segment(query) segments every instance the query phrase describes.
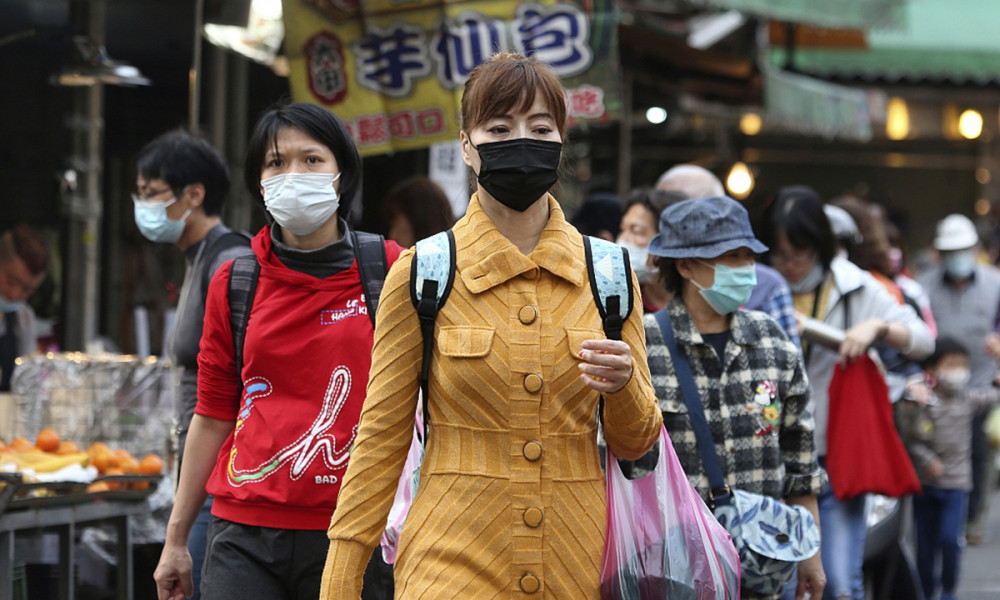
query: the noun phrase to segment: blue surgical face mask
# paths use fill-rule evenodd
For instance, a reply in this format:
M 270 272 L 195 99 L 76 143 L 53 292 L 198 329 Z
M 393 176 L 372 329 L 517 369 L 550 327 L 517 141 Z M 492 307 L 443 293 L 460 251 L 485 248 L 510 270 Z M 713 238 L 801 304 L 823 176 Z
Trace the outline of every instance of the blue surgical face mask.
M 136 224 L 143 236 L 150 241 L 160 243 L 176 243 L 183 234 L 186 218 L 192 213 L 189 208 L 179 220 L 170 220 L 167 214 L 167 207 L 178 201 L 176 197 L 168 202 L 144 200 L 134 193 L 133 197 L 134 205 L 134 216 Z
M 731 267 L 721 264 L 715 265 L 699 260 L 703 264 L 714 269 L 715 274 L 714 283 L 710 288 L 704 288 L 692 279 L 691 283 L 699 289 L 701 295 L 715 312 L 721 315 L 725 315 L 735 312 L 748 301 L 757 282 L 755 266 L 751 265 L 738 267 Z
M 795 282 L 787 281 L 789 287 L 793 294 L 800 294 L 810 292 L 816 289 L 823 281 L 825 277 L 825 272 L 821 264 L 817 262 L 799 281 Z
M 959 280 L 964 280 L 969 278 L 974 273 L 976 264 L 976 255 L 974 251 L 969 250 L 947 252 L 943 257 L 944 268 L 946 272 L 952 279 Z
M 8 313 L 15 312 L 21 308 L 24 303 L 20 301 L 11 301 L 0 295 L 0 313 Z

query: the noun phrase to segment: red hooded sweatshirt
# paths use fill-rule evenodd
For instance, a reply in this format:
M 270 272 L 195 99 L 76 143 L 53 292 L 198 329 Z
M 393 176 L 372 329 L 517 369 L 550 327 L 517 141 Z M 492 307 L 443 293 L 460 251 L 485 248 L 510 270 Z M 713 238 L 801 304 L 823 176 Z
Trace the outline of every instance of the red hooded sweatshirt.
M 198 398 L 195 414 L 221 420 L 235 420 L 235 428 L 221 448 L 206 490 L 215 497 L 212 515 L 242 524 L 283 529 L 324 530 L 328 527 L 357 430 L 369 374 L 373 336 L 356 261 L 349 268 L 323 280 L 288 268 L 274 255 L 269 227 L 262 228 L 251 243 L 261 268 L 245 337 L 242 397 L 236 377 L 228 295 L 231 262 L 220 267 L 210 283 L 199 355 Z M 385 247 L 389 266 L 397 259 L 402 248 L 388 240 Z

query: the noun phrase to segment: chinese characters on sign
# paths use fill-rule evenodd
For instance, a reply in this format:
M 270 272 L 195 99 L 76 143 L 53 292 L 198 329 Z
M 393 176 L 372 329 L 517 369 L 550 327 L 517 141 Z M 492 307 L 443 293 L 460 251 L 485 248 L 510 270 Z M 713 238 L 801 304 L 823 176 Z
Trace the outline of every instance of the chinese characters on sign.
M 563 80 L 584 75 L 594 67 L 596 58 L 591 46 L 591 18 L 578 3 L 546 0 L 530 3 L 490 0 L 474 0 L 462 3 L 461 8 L 428 0 L 373 0 L 361 3 L 354 19 L 317 19 L 317 9 L 286 0 L 286 24 L 292 69 L 292 89 L 296 99 L 321 103 L 344 119 L 364 154 L 424 146 L 457 136 L 461 89 L 473 68 L 497 51 L 512 51 L 529 55 L 550 65 Z M 567 85 L 567 104 L 573 120 L 608 118 L 605 102 L 608 90 L 587 80 L 574 87 Z

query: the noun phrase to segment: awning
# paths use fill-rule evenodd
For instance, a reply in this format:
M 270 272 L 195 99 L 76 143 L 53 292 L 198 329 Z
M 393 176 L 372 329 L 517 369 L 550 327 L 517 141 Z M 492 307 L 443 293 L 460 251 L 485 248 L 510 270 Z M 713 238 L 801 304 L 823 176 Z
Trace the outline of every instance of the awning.
M 768 122 L 799 133 L 817 135 L 829 139 L 835 138 L 863 142 L 871 141 L 872 135 L 871 118 L 873 102 L 884 104 L 884 99 L 873 97 L 870 92 L 831 83 L 810 77 L 786 72 L 771 68 L 764 71 L 764 105 Z
M 996 32 L 1000 30 L 1000 3 L 995 0 L 914 0 L 906 5 L 901 28 L 865 31 L 867 49 L 795 47 L 791 66 L 797 71 L 824 78 L 888 82 L 924 82 L 985 85 L 1000 83 L 1000 47 Z M 770 51 L 770 64 L 785 68 L 787 60 L 786 48 L 775 46 Z
M 832 28 L 861 29 L 895 26 L 899 24 L 903 8 L 908 0 L 697 0 L 693 3 L 721 9 L 734 9 L 746 13 L 773 20 L 797 22 Z M 926 0 L 915 0 L 922 3 Z

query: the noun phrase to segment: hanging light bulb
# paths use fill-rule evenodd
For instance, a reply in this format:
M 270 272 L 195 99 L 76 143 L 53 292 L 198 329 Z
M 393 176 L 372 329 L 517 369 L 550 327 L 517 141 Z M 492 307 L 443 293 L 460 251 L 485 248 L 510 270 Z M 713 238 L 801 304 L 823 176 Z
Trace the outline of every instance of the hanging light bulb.
M 983 122 L 982 115 L 977 111 L 973 109 L 967 109 L 960 114 L 958 125 L 959 133 L 967 139 L 976 139 L 982 134 Z
M 910 121 L 906 102 L 902 98 L 894 97 L 888 101 L 886 112 L 886 136 L 892 140 L 903 140 L 909 135 L 910 129 Z
M 739 128 L 742 133 L 748 136 L 753 136 L 758 134 L 762 128 L 762 118 L 757 112 L 747 112 L 740 117 L 739 124 Z
M 755 184 L 753 175 L 748 167 L 745 163 L 738 161 L 732 167 L 726 179 L 726 186 L 733 198 L 740 200 L 745 199 L 751 192 Z

